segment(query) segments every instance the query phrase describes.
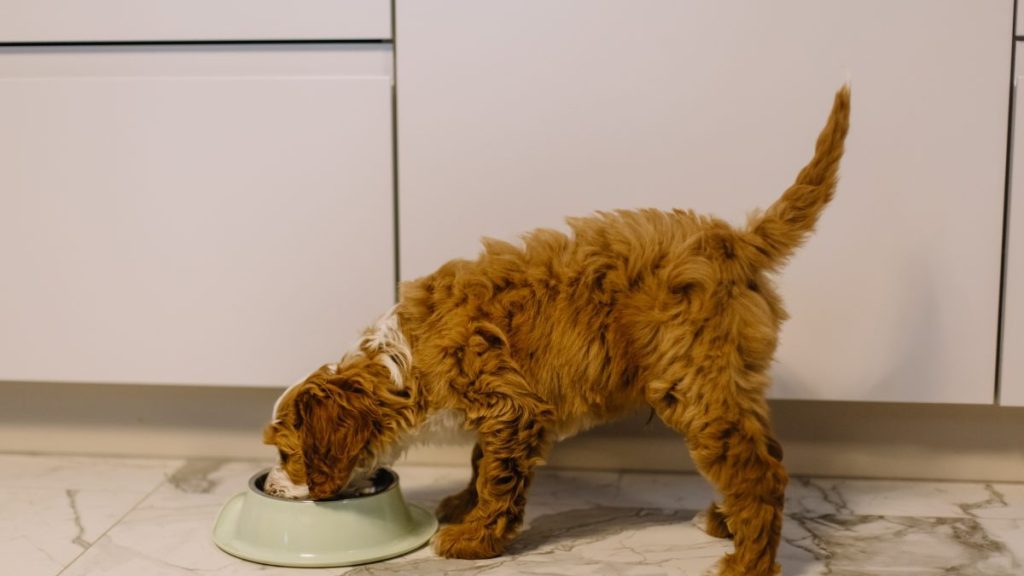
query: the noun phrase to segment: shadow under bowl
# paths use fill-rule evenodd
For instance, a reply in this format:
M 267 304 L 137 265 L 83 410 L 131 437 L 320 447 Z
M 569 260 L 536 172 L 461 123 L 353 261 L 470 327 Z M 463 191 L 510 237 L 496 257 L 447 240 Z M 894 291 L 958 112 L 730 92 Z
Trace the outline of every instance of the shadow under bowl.
M 266 494 L 262 489 L 270 469 L 259 471 L 250 479 L 248 490 L 229 499 L 220 512 L 213 531 L 214 543 L 224 551 L 238 557 L 263 564 L 297 567 L 330 567 L 362 564 L 396 557 L 417 549 L 426 543 L 437 529 L 437 521 L 431 513 L 419 507 L 407 504 L 402 496 L 397 474 L 387 469 L 380 469 L 375 473 L 370 493 L 360 495 L 343 493 L 334 499 L 325 501 L 291 500 Z

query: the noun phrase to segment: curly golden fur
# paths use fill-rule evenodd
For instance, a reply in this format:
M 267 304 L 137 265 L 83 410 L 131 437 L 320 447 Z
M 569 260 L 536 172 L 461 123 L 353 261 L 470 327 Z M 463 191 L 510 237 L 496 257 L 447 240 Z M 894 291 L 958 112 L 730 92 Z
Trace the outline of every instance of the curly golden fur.
M 290 481 L 307 485 L 311 498 L 327 498 L 344 487 L 353 475 L 394 458 L 431 418 L 443 412 L 459 414 L 478 439 L 472 456 L 473 479 L 465 490 L 444 500 L 437 511 L 445 525 L 433 539 L 437 553 L 452 558 L 486 558 L 501 554 L 521 525 L 532 472 L 555 440 L 648 406 L 669 426 L 684 435 L 696 466 L 723 496 L 707 513 L 709 533 L 734 539 L 735 549 L 719 566 L 722 575 L 775 575 L 786 477 L 780 444 L 773 437 L 764 395 L 780 326 L 787 316 L 770 277 L 813 230 L 820 214 L 833 195 L 848 126 L 850 94 L 846 86 L 836 94 L 831 115 L 818 140 L 813 158 L 781 198 L 742 229 L 689 211 L 619 211 L 570 220 L 571 236 L 547 229 L 528 233 L 520 245 L 485 239 L 483 252 L 476 261 L 452 260 L 430 275 L 404 284 L 390 329 L 369 330 L 357 350 L 335 365 L 322 368 L 283 395 L 264 440 L 277 446 Z

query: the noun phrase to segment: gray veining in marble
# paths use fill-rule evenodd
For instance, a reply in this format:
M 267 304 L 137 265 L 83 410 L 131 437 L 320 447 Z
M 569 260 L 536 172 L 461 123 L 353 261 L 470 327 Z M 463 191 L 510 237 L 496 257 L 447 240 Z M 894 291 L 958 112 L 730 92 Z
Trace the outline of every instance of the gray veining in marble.
M 805 551 L 819 564 L 809 573 L 856 575 L 899 574 L 1018 575 L 1024 573 L 1016 543 L 1019 537 L 1003 531 L 999 520 L 983 521 L 989 515 L 1002 516 L 1001 511 L 1016 509 L 1003 492 L 1004 486 L 1013 491 L 1014 485 L 930 482 L 856 481 L 798 479 L 789 491 L 787 521 L 784 536 L 787 546 Z
M 821 516 L 812 518 L 788 518 L 788 522 L 798 525 L 802 532 L 795 539 L 790 531 L 785 541 L 808 551 L 822 566 L 821 574 L 865 575 L 888 574 L 946 574 L 1011 576 L 1021 573 L 1021 566 L 1003 543 L 992 538 L 976 520 L 960 518 L 929 518 L 862 516 Z
M 184 493 L 209 493 L 216 488 L 218 482 L 212 475 L 227 462 L 222 459 L 189 459 L 184 464 L 168 477 L 168 482 L 178 490 Z
M 989 497 L 981 501 L 960 503 L 959 506 L 964 513 L 970 516 L 976 516 L 976 512 L 981 511 L 985 512 L 997 509 L 1004 509 L 1010 507 L 1005 496 L 995 488 L 994 484 L 986 484 L 982 487 L 988 492 Z
M 85 549 L 91 545 L 91 542 L 88 542 L 83 538 L 85 530 L 81 518 L 76 501 L 79 490 L 68 489 L 65 492 L 68 498 L 70 507 L 74 517 L 73 520 L 77 532 L 72 540 L 73 543 Z

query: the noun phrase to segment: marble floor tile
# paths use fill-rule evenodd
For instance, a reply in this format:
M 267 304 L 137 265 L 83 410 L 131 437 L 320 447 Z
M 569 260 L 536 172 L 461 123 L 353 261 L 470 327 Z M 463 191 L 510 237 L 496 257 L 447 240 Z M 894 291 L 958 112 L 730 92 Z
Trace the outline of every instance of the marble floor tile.
M 211 532 L 215 518 L 224 502 L 231 496 L 245 489 L 250 476 L 262 467 L 261 463 L 208 460 L 194 460 L 186 463 L 174 475 L 134 509 L 62 574 L 68 576 L 81 575 L 112 576 L 145 574 L 149 576 L 180 574 L 213 574 L 236 575 L 268 573 L 286 575 L 329 573 L 336 574 L 338 570 L 313 570 L 269 568 L 237 559 L 222 552 L 212 543 Z
M 691 519 L 715 497 L 709 485 L 697 475 L 598 472 L 542 469 L 532 486 L 523 532 L 503 557 L 475 562 L 439 559 L 428 546 L 398 559 L 353 568 L 287 569 L 249 563 L 223 553 L 211 542 L 211 529 L 219 509 L 230 496 L 246 489 L 247 479 L 267 463 L 207 460 L 180 461 L 0 456 L 0 466 L 15 466 L 32 478 L 0 477 L 0 555 L 7 563 L 0 572 L 20 575 L 103 576 L 253 575 L 286 576 L 415 574 L 420 575 L 701 575 L 709 572 L 722 555 L 732 550 L 732 542 L 708 537 Z M 779 559 L 787 576 L 931 575 L 1004 576 L 1024 575 L 1024 485 L 824 479 L 794 479 L 790 486 Z M 469 477 L 469 467 L 398 466 L 404 493 L 408 500 L 431 509 L 444 497 L 463 488 Z
M 619 506 L 675 509 L 704 510 L 715 498 L 714 491 L 708 482 L 697 474 L 647 473 L 630 473 L 621 475 L 620 490 L 617 496 Z
M 211 574 L 239 575 L 256 574 L 290 575 L 307 574 L 447 574 L 454 570 L 466 574 L 620 574 L 699 573 L 712 566 L 731 544 L 709 537 L 691 524 L 693 510 L 625 505 L 616 499 L 623 475 L 616 473 L 543 471 L 533 485 L 523 534 L 504 558 L 481 561 L 454 561 L 437 558 L 428 547 L 396 560 L 361 567 L 311 570 L 266 567 L 239 560 L 221 552 L 210 540 L 210 530 L 222 503 L 233 494 L 244 489 L 247 479 L 261 466 L 250 463 L 191 463 L 192 472 L 176 474 L 178 481 L 166 483 L 139 505 L 67 570 L 64 576 L 91 576 Z M 440 499 L 463 488 L 469 477 L 469 468 L 398 467 L 407 500 L 432 508 Z M 650 495 L 658 483 L 646 486 L 632 478 L 629 482 Z M 650 476 L 664 482 L 663 474 Z
M 971 518 L 941 518 L 858 516 L 839 517 L 822 516 L 811 518 L 787 518 L 786 544 L 801 546 L 815 561 L 801 568 L 784 561 L 791 569 L 783 573 L 871 576 L 886 574 L 901 574 L 918 576 L 953 574 L 967 576 L 1014 576 L 1022 573 L 1022 566 L 1007 545 L 993 536 L 979 521 Z
M 10 455 L 0 455 L 0 494 L 0 557 L 3 561 L 3 572 L 23 576 L 49 576 L 57 573 L 87 549 L 168 476 L 182 461 L 158 460 Z
M 787 511 L 792 514 L 879 515 L 888 516 L 969 517 L 975 515 L 974 511 L 987 509 L 996 506 L 992 486 L 981 483 L 936 482 L 917 482 L 873 480 L 812 479 L 798 478 L 792 480 L 787 493 Z
M 864 575 L 891 574 L 1023 575 L 1024 522 L 1010 518 L 1020 515 L 1020 486 L 1009 484 L 823 479 L 794 479 L 787 493 L 787 513 L 781 557 L 783 565 L 798 573 Z
M 592 507 L 534 516 L 530 526 L 510 548 L 505 556 L 492 560 L 470 561 L 446 560 L 435 556 L 427 549 L 410 556 L 383 563 L 357 567 L 349 575 L 386 575 L 409 574 L 436 576 L 452 574 L 477 574 L 490 576 L 535 575 L 611 575 L 704 574 L 732 546 L 727 542 L 709 537 L 691 524 L 692 511 L 643 510 L 608 507 Z
M 710 491 L 699 477 L 688 475 L 651 474 L 624 474 L 608 472 L 541 470 L 532 485 L 523 532 L 503 557 L 490 560 L 464 561 L 440 559 L 428 548 L 396 560 L 353 568 L 347 575 L 378 575 L 409 574 L 436 576 L 452 574 L 475 574 L 491 576 L 532 575 L 616 575 L 703 574 L 733 547 L 730 542 L 712 538 L 692 524 L 695 509 L 678 506 L 688 498 L 706 505 Z M 409 500 L 428 503 L 418 497 L 428 485 L 431 494 L 446 495 L 463 487 L 469 470 L 461 471 L 455 483 L 450 475 L 443 480 L 419 477 L 412 467 L 402 472 L 402 481 Z
M 0 467 L 5 473 L 0 475 L 0 489 L 51 488 L 81 490 L 119 490 L 148 491 L 181 466 L 184 460 L 178 459 L 123 458 L 103 457 L 41 455 L 0 454 Z

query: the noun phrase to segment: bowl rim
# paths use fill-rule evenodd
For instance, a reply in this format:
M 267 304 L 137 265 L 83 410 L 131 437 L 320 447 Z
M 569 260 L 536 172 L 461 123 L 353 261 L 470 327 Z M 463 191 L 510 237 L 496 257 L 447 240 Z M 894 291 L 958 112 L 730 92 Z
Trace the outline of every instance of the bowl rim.
M 269 475 L 273 468 L 269 467 L 257 471 L 248 481 L 249 492 L 266 499 L 299 504 L 313 504 L 331 502 L 361 500 L 383 495 L 397 489 L 399 485 L 399 475 L 389 467 L 381 467 L 374 470 L 373 475 L 381 473 L 389 475 L 390 479 L 386 487 L 380 491 L 365 495 L 344 496 L 344 491 L 333 497 L 321 500 L 305 499 L 292 499 L 268 494 L 257 486 L 257 482 Z

